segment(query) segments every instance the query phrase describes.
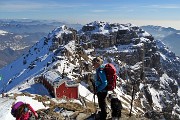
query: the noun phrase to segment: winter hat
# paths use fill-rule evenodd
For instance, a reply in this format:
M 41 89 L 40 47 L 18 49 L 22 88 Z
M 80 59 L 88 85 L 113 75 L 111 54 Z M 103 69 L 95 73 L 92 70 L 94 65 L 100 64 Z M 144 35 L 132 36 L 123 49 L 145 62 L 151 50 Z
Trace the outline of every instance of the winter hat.
M 92 63 L 99 63 L 100 65 L 104 62 L 103 61 L 100 57 L 95 57 L 92 61 Z
M 11 107 L 15 110 L 20 106 L 23 104 L 25 104 L 21 101 L 17 102 Z

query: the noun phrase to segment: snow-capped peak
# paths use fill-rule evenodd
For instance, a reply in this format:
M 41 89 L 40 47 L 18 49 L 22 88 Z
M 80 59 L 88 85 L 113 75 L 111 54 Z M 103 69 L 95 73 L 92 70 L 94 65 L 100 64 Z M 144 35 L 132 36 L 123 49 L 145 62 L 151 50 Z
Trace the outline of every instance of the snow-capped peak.
M 114 23 L 99 21 L 95 21 L 90 23 L 89 23 L 83 26 L 82 31 L 84 32 L 88 31 L 92 33 L 93 34 L 109 34 L 113 32 L 117 32 L 119 30 L 130 30 L 130 27 L 134 27 L 130 25 L 132 24 L 124 24 Z
M 56 36 L 56 38 L 60 37 L 63 33 L 66 34 L 72 33 L 72 31 L 70 31 L 64 24 L 63 26 L 55 28 L 52 32 L 48 34 L 48 38 L 50 39 L 52 37 Z
M 7 31 L 0 30 L 0 35 L 4 35 L 8 33 Z

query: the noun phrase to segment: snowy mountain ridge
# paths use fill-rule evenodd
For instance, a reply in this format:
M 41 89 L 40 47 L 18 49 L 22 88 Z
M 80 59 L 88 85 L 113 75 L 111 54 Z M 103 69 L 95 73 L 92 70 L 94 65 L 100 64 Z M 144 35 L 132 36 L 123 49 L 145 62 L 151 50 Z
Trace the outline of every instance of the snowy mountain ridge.
M 142 26 L 140 27 L 149 33 L 152 34 L 155 39 L 163 41 L 170 50 L 174 52 L 177 56 L 180 56 L 180 53 L 178 47 L 180 37 L 179 32 L 180 31 L 169 27 L 167 28 L 159 26 L 148 25 L 146 26 Z
M 131 89 L 134 78 L 137 84 L 135 86 L 136 89 L 135 94 L 136 97 L 134 101 L 133 112 L 134 116 L 144 116 L 147 118 L 152 119 L 152 114 L 158 119 L 164 119 L 172 118 L 179 117 L 178 111 L 179 107 L 178 102 L 180 94 L 178 82 L 180 77 L 176 74 L 172 75 L 167 72 L 170 72 L 161 66 L 162 62 L 161 59 L 169 61 L 169 58 L 164 54 L 163 50 L 159 51 L 158 45 L 161 46 L 157 41 L 153 39 L 153 36 L 137 26 L 130 24 L 125 24 L 111 23 L 99 21 L 95 21 L 84 26 L 78 31 L 64 26 L 58 27 L 51 32 L 30 48 L 28 52 L 18 59 L 0 70 L 0 74 L 2 78 L 0 86 L 0 91 L 8 93 L 31 92 L 34 90 L 21 87 L 32 82 L 31 86 L 36 85 L 33 81 L 38 77 L 44 75 L 49 71 L 56 71 L 62 78 L 62 74 L 70 79 L 79 83 L 81 88 L 91 91 L 91 87 L 89 80 L 93 77 L 92 71 L 93 71 L 91 62 L 92 58 L 99 55 L 103 57 L 104 63 L 110 62 L 114 64 L 117 69 L 118 76 L 119 76 L 115 92 L 123 103 L 124 113 L 129 112 L 131 97 Z M 152 97 L 153 105 L 149 105 L 148 98 L 144 95 L 144 86 L 147 86 Z M 146 115 L 145 113 L 151 112 L 156 110 L 157 114 L 152 113 L 151 117 Z M 89 95 L 84 95 L 84 91 L 80 91 L 80 96 L 84 97 Z M 90 97 L 89 100 L 92 101 L 93 94 L 89 92 Z M 177 57 L 176 65 L 179 65 L 179 58 Z M 178 74 L 178 69 L 173 68 L 171 71 L 177 70 Z M 171 114 L 166 114 L 168 109 Z M 91 78 L 86 78 L 89 74 Z M 171 75 L 170 79 L 167 74 Z M 149 111 L 152 106 L 153 110 Z M 172 62 L 174 62 L 174 58 L 172 58 Z M 159 115 L 162 111 L 163 115 Z M 172 99 L 176 97 L 176 100 Z M 172 89 L 177 88 L 179 89 Z

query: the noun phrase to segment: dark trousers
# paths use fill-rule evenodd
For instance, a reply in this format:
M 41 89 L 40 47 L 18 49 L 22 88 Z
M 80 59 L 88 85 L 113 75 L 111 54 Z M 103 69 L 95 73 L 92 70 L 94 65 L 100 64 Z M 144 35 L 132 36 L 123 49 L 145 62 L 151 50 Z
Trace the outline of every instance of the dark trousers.
M 98 92 L 97 95 L 98 99 L 98 103 L 101 110 L 100 115 L 100 119 L 102 120 L 106 120 L 107 115 L 106 108 L 106 100 L 107 92 Z

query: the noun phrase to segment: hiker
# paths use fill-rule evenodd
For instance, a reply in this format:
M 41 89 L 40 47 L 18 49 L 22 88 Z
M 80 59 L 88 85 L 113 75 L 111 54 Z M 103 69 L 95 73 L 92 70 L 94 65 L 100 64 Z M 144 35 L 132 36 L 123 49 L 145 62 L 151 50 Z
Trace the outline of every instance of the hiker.
M 38 115 L 30 105 L 31 104 L 24 103 L 20 101 L 16 103 L 12 106 L 11 114 L 17 119 L 15 120 L 29 120 L 32 115 L 32 112 L 33 114 L 37 120 L 38 116 Z
M 107 115 L 106 108 L 106 102 L 107 90 L 105 89 L 107 85 L 107 80 L 105 72 L 103 71 L 104 65 L 102 65 L 103 61 L 100 57 L 97 57 L 93 59 L 92 62 L 93 65 L 96 70 L 95 79 L 95 89 L 94 94 L 97 94 L 98 99 L 98 103 L 101 110 L 100 115 L 100 120 L 106 120 Z

